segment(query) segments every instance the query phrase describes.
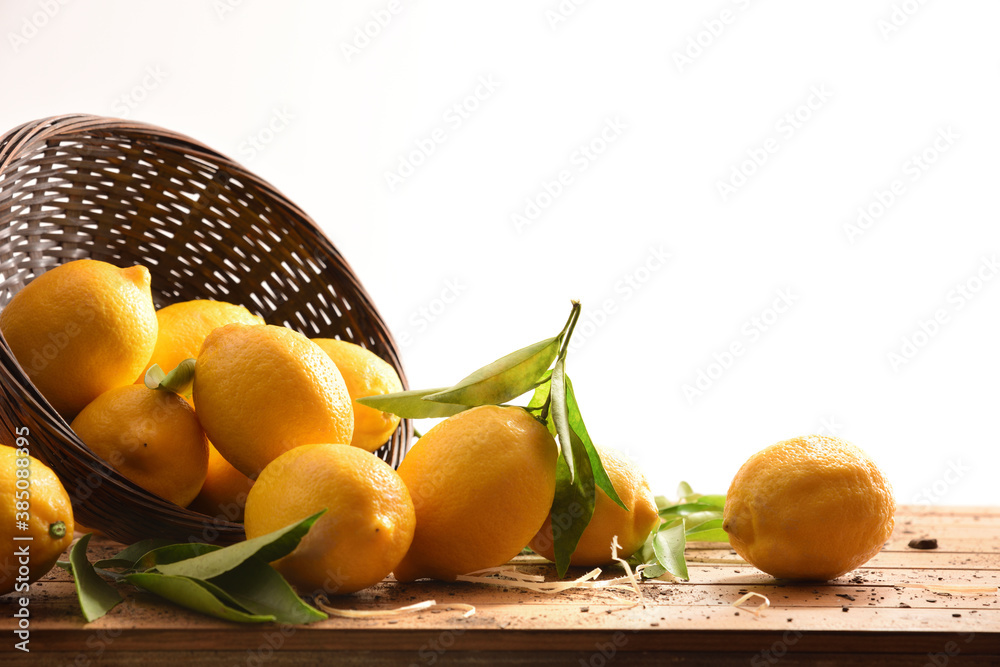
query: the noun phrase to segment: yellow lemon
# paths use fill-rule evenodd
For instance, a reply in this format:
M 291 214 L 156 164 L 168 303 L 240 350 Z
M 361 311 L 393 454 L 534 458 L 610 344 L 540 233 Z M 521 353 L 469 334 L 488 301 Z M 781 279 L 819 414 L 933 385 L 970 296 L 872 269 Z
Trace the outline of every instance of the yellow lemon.
M 186 506 L 196 497 L 206 478 L 208 462 L 208 445 L 205 434 L 191 406 L 179 395 L 166 391 L 149 389 L 143 385 L 130 384 L 104 393 L 85 407 L 73 421 L 71 427 L 91 450 L 125 477 L 144 489 L 180 506 Z
M 193 391 L 193 397 L 201 422 L 214 446 L 238 470 L 254 480 L 266 465 L 283 453 L 299 445 L 329 442 L 350 444 L 353 433 L 353 413 L 347 388 L 337 367 L 322 349 L 303 335 L 282 326 L 231 324 L 216 329 L 207 336 L 197 360 Z
M 381 459 L 356 447 L 340 444 L 304 445 L 284 453 L 265 467 L 250 492 L 246 507 L 245 529 L 249 539 L 272 532 L 323 510 L 327 510 L 292 553 L 273 564 L 302 595 L 322 592 L 337 594 L 352 593 L 382 581 L 397 565 L 410 546 L 414 531 L 414 508 L 406 488 L 398 474 Z
M 193 510 L 211 516 L 237 522 L 243 522 L 246 502 L 254 481 L 233 467 L 209 441 L 209 455 L 206 479 L 197 497 L 188 507 Z
M 767 573 L 779 578 L 806 580 L 831 580 L 862 565 L 880 551 L 893 529 L 895 505 L 890 484 L 872 460 L 857 447 L 838 438 L 814 435 L 779 442 L 753 455 L 738 471 L 729 489 L 724 510 L 724 529 L 729 535 L 732 546 L 742 558 Z
M 149 270 L 139 265 L 122 269 L 102 261 L 76 260 L 57 267 L 39 276 L 17 293 L 0 314 L 0 328 L 15 357 L 36 387 L 60 414 L 69 420 L 86 405 L 106 391 L 132 382 L 148 361 L 156 343 L 157 323 L 151 296 Z
M 619 547 L 618 554 L 619 558 L 627 558 L 641 548 L 649 534 L 660 523 L 654 496 L 642 472 L 620 451 L 607 447 L 598 447 L 601 460 L 610 479 L 627 511 L 611 500 L 603 490 L 596 488 L 594 513 L 570 559 L 571 566 L 596 566 L 612 562 L 612 541 L 617 536 Z M 537 553 L 550 560 L 555 560 L 551 516 L 528 545 Z
M 386 443 L 399 424 L 400 418 L 395 415 L 353 402 L 358 398 L 402 391 L 402 384 L 398 375 L 392 366 L 372 352 L 356 344 L 340 340 L 319 338 L 312 341 L 322 348 L 335 363 L 343 376 L 354 409 L 354 430 L 351 445 L 373 452 Z
M 188 507 L 195 511 L 214 517 L 236 522 L 243 522 L 246 499 L 254 481 L 233 467 L 218 451 L 212 443 L 208 440 L 208 467 L 205 481 L 198 495 Z M 193 399 L 186 397 L 187 402 L 194 408 Z
M 206 300 L 193 300 L 171 304 L 156 311 L 158 331 L 155 347 L 145 368 L 136 381 L 142 384 L 146 370 L 155 363 L 167 374 L 185 359 L 197 357 L 205 338 L 216 328 L 232 323 L 255 324 L 263 324 L 264 320 L 242 306 L 220 301 Z
M 525 410 L 517 407 L 481 406 L 464 411 L 437 424 L 415 443 L 400 465 L 399 474 L 408 488 L 416 510 L 416 529 L 412 546 L 395 573 L 397 580 L 408 581 L 424 577 L 448 580 L 472 571 L 502 565 L 518 554 L 539 529 L 549 512 L 555 492 L 557 447 L 548 430 Z
M 22 594 L 27 592 L 27 584 L 35 581 L 52 569 L 59 557 L 72 543 L 74 528 L 74 520 L 69 496 L 55 473 L 43 463 L 28 454 L 28 448 L 0 446 L 0 595 L 16 590 Z M 29 555 L 24 563 L 18 550 L 28 548 Z M 30 541 L 15 540 L 15 537 L 30 537 Z

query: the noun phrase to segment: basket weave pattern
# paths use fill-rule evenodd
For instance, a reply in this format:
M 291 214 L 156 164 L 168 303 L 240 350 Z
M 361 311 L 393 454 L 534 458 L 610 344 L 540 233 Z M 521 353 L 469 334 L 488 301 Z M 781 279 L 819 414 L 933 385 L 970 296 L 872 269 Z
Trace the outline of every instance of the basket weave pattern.
M 38 120 L 19 126 L 0 138 L 0 308 L 34 277 L 62 263 L 87 257 L 122 266 L 144 264 L 151 272 L 155 307 L 203 297 L 241 304 L 273 324 L 282 324 L 311 337 L 336 337 L 365 346 L 392 364 L 407 385 L 394 341 L 371 300 L 349 266 L 316 224 L 275 188 L 230 159 L 181 134 L 146 124 L 88 115 L 67 115 Z M 54 468 L 72 497 L 77 521 L 123 542 L 154 536 L 226 543 L 243 539 L 242 525 L 214 519 L 173 505 L 131 483 L 92 454 L 31 383 L 0 336 L 0 415 L 8 444 L 26 428 L 31 452 Z M 377 455 L 397 467 L 413 432 L 406 419 Z

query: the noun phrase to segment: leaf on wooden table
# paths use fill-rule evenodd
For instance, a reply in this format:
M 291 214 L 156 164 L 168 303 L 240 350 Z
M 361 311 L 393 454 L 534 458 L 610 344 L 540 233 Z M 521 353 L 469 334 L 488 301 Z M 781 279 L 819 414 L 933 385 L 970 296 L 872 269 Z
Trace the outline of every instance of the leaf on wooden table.
M 87 546 L 92 534 L 88 533 L 79 539 L 70 552 L 70 561 L 77 597 L 84 617 L 89 623 L 103 616 L 123 600 L 121 595 L 98 575 L 93 566 L 87 558 Z
M 267 563 L 280 559 L 293 551 L 312 526 L 326 510 L 325 509 L 299 522 L 265 535 L 173 563 L 157 565 L 156 570 L 165 575 L 174 575 L 209 580 L 235 568 L 250 558 L 255 556 Z
M 259 623 L 276 621 L 276 617 L 272 615 L 256 615 L 230 606 L 217 596 L 213 590 L 202 582 L 190 577 L 163 574 L 156 572 L 131 573 L 124 577 L 126 581 L 186 608 L 225 620 L 246 623 Z

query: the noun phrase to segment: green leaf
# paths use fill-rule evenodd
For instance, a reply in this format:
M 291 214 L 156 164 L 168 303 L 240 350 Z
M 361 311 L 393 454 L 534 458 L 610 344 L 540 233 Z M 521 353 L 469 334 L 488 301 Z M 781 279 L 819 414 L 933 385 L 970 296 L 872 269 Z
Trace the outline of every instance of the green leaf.
M 87 557 L 87 546 L 91 537 L 89 533 L 79 539 L 70 552 L 70 559 L 76 592 L 83 616 L 89 623 L 100 618 L 122 601 L 120 594 L 97 574 Z
M 642 576 L 647 579 L 655 578 L 663 575 L 667 571 L 657 561 L 653 544 L 657 530 L 653 530 L 647 537 L 642 547 L 628 560 L 632 566 L 644 565 L 642 572 Z
M 550 414 L 548 414 L 543 418 L 540 413 L 541 409 L 544 408 L 549 401 L 551 382 L 551 371 L 547 371 L 540 379 L 540 381 L 526 407 L 526 409 L 540 421 L 544 422 L 551 435 L 555 438 L 556 434 L 555 427 Z
M 706 505 L 712 506 L 720 510 L 724 509 L 726 497 L 725 495 L 703 495 L 698 497 L 697 502 Z
M 684 517 L 685 525 L 685 531 L 689 532 L 707 522 L 717 520 L 721 521 L 722 515 L 718 510 L 708 510 L 706 511 L 694 512 Z
M 156 566 L 156 570 L 165 575 L 174 575 L 191 578 L 210 580 L 237 567 L 250 558 L 255 556 L 267 563 L 280 559 L 293 551 L 312 526 L 326 510 L 324 509 L 310 517 L 268 534 L 180 561 Z
M 558 336 L 535 343 L 505 356 L 474 372 L 450 388 L 425 396 L 423 400 L 472 406 L 502 404 L 523 394 L 537 386 L 542 376 L 556 358 L 564 335 L 561 332 Z
M 272 567 L 258 558 L 252 557 L 233 569 L 210 580 L 210 582 L 226 592 L 240 606 L 253 614 L 274 616 L 277 622 L 293 624 L 304 624 L 326 619 L 327 615 L 304 602 L 278 572 Z
M 241 604 L 237 599 L 224 589 L 212 582 L 204 580 L 192 578 L 188 578 L 209 592 L 225 605 L 237 610 L 243 612 L 253 615 L 269 615 L 253 611 Z M 152 571 L 150 574 L 159 574 Z
M 157 389 L 165 378 L 166 374 L 159 366 L 158 364 L 153 364 L 147 371 L 144 377 L 144 383 L 146 387 L 152 390 Z
M 689 576 L 687 569 L 685 557 L 685 548 L 686 544 L 684 520 L 679 519 L 662 526 L 655 532 L 652 543 L 657 563 L 668 572 L 679 579 L 688 580 Z
M 273 622 L 277 619 L 272 615 L 259 615 L 251 614 L 228 605 L 215 595 L 210 585 L 206 587 L 205 582 L 190 577 L 169 575 L 153 572 L 126 574 L 125 581 L 156 594 L 186 608 L 225 620 L 247 623 Z
M 113 569 L 133 569 L 140 558 L 147 553 L 155 549 L 173 544 L 171 540 L 160 538 L 152 538 L 137 542 L 120 551 L 111 558 L 98 561 L 94 563 L 94 568 Z
M 722 528 L 723 521 L 721 517 L 704 522 L 697 526 L 686 530 L 686 541 L 717 542 L 729 543 L 729 539 L 728 535 Z
M 715 512 L 719 511 L 715 505 L 693 502 L 695 503 L 685 503 L 671 506 L 659 511 L 659 516 L 663 519 L 667 519 L 691 515 L 700 512 L 710 511 Z
M 193 357 L 179 363 L 175 368 L 165 375 L 157 364 L 153 364 L 145 375 L 144 382 L 147 387 L 154 390 L 158 389 L 184 395 L 190 395 L 195 373 L 196 361 Z
M 662 567 L 655 559 L 651 562 L 646 564 L 646 566 L 642 571 L 643 578 L 648 579 L 654 579 L 661 576 L 667 572 L 666 568 Z
M 582 534 L 593 515 L 595 499 L 595 487 L 589 459 L 582 441 L 571 430 L 567 446 L 562 451 L 575 450 L 576 472 L 572 475 L 564 457 L 560 455 L 557 461 L 555 498 L 550 512 L 554 544 L 554 553 L 558 576 L 563 577 L 568 569 L 570 557 L 575 550 Z
M 585 426 L 580 409 L 577 403 L 571 380 L 567 374 L 566 379 L 566 391 L 567 415 L 570 427 L 583 443 L 586 449 L 593 473 L 595 484 L 613 501 L 623 509 L 629 511 L 620 498 L 601 461 L 599 454 L 590 437 Z
M 681 501 L 675 504 L 662 496 L 655 497 L 659 515 L 664 522 L 647 540 L 641 552 L 641 563 L 646 564 L 642 574 L 647 578 L 654 578 L 668 571 L 680 578 L 687 578 L 686 563 L 684 559 L 684 547 L 688 541 L 729 542 L 728 536 L 722 528 L 725 495 L 697 495 L 687 483 L 682 482 L 677 491 Z
M 424 397 L 444 390 L 440 389 L 413 390 L 377 395 L 355 399 L 357 403 L 385 412 L 409 419 L 438 418 L 445 418 L 466 410 L 470 406 L 423 400 Z
M 550 385 L 550 415 L 553 421 L 557 435 L 560 451 L 566 462 L 570 482 L 574 482 L 577 465 L 579 465 L 575 460 L 576 453 L 571 445 L 571 430 L 569 426 L 565 377 L 565 357 L 560 357 L 552 370 Z M 586 448 L 581 446 L 581 454 L 586 456 Z
M 658 511 L 662 511 L 676 504 L 672 501 L 665 496 L 657 495 L 653 497 L 658 510 Z
M 216 545 L 197 543 L 179 543 L 171 544 L 151 550 L 144 554 L 133 565 L 132 570 L 143 571 L 156 568 L 162 572 L 161 566 L 187 560 L 208 553 L 223 549 Z

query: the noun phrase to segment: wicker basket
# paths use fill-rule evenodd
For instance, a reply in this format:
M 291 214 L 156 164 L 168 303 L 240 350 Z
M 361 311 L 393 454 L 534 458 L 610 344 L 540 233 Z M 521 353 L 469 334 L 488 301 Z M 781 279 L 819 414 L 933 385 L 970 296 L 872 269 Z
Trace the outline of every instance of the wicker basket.
M 141 123 L 87 115 L 67 115 L 42 119 L 19 126 L 0 138 L 0 308 L 32 278 L 64 262 L 89 257 L 122 266 L 141 263 L 151 271 L 155 306 L 199 298 L 219 299 L 243 305 L 272 324 L 283 324 L 312 337 L 338 337 L 367 347 L 394 365 L 405 385 L 406 381 L 392 336 L 351 268 L 310 217 L 268 183 L 221 154 L 181 134 Z M 36 390 L 0 336 L 2 404 L 0 410 L 7 442 L 16 429 L 27 427 L 31 452 L 53 467 L 72 496 L 76 520 L 124 543 L 148 537 L 229 543 L 243 539 L 243 527 L 180 508 L 136 486 L 98 459 Z M 397 467 L 413 432 L 405 420 L 377 454 Z

